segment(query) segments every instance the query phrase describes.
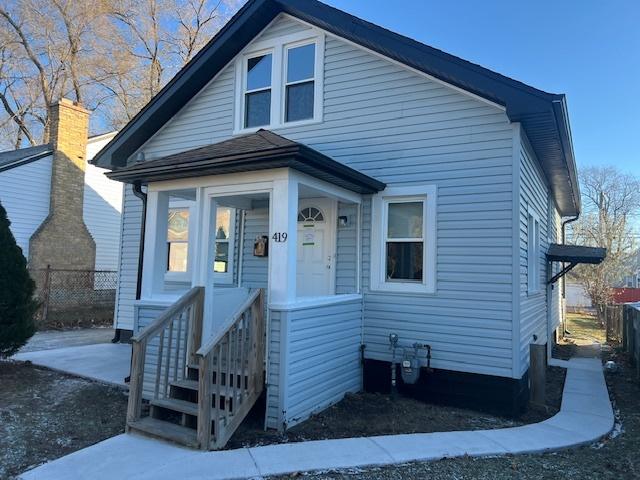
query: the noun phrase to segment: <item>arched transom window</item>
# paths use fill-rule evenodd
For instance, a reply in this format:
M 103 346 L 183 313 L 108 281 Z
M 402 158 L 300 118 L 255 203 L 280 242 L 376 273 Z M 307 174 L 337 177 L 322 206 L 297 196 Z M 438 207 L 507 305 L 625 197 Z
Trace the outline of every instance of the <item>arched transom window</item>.
M 297 220 L 300 222 L 324 222 L 324 216 L 322 212 L 318 208 L 314 207 L 306 207 L 299 211 Z

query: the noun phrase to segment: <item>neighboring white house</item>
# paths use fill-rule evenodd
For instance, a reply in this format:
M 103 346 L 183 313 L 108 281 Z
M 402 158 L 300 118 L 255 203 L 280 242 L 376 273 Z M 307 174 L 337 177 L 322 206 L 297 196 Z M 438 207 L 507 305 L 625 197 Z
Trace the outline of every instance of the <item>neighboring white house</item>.
M 592 306 L 591 300 L 584 288 L 580 283 L 570 282 L 566 282 L 566 307 L 569 308 L 579 309 L 584 308 L 591 308 Z
M 54 147 L 48 144 L 0 153 L 0 201 L 7 211 L 13 234 L 25 257 L 29 258 L 29 242 L 32 235 L 49 215 L 52 162 Z M 108 179 L 104 174 L 106 170 L 88 163 L 100 151 L 118 132 L 112 132 L 87 138 L 86 144 L 86 162 L 83 210 L 83 219 L 95 243 L 95 270 L 117 270 L 118 264 L 123 189 L 121 183 Z
M 560 244 L 562 218 L 580 214 L 580 197 L 565 95 L 549 94 L 311 0 L 250 0 L 216 37 L 95 157 L 96 164 L 113 170 L 108 176 L 126 183 L 116 327 L 140 333 L 183 293 L 204 286 L 204 342 L 219 332 L 250 289 L 266 288 L 266 426 L 286 429 L 342 398 L 346 392 L 389 389 L 392 333 L 398 336 L 397 361 L 417 343 L 431 346 L 430 367 L 410 391 L 419 396 L 517 413 L 528 401 L 529 344 L 551 344 L 562 316 L 556 262 L 581 262 L 585 252 L 577 248 L 569 258 Z M 175 409 L 193 420 L 193 408 L 153 392 L 155 375 L 146 374 L 145 393 L 157 408 Z M 145 356 L 150 372 L 162 372 L 156 335 Z M 141 225 L 144 229 L 142 271 L 138 271 Z M 176 341 L 173 324 L 159 342 Z M 418 366 L 428 366 L 427 350 L 419 350 Z

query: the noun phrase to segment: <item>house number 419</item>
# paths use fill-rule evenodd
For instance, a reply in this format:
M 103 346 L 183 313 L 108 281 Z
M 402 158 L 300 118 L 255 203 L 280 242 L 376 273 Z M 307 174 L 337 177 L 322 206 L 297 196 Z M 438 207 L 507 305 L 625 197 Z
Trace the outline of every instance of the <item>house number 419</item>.
M 278 243 L 285 242 L 286 242 L 288 236 L 286 232 L 277 232 L 273 234 L 272 239 L 276 242 L 280 242 Z

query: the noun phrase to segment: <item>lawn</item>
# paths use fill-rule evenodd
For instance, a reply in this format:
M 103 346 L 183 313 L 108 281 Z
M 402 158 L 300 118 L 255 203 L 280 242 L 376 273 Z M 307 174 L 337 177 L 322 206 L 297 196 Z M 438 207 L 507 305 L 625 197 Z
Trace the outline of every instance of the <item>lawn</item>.
M 606 342 L 606 332 L 605 328 L 601 327 L 597 319 L 594 315 L 579 313 L 567 313 L 567 325 L 566 330 L 571 333 L 567 337 L 568 340 L 573 341 L 578 345 L 589 344 L 597 342 L 602 344 Z
M 60 457 L 118 434 L 124 431 L 127 398 L 124 390 L 23 363 L 0 360 L 0 479 L 10 479 L 30 468 L 50 460 Z

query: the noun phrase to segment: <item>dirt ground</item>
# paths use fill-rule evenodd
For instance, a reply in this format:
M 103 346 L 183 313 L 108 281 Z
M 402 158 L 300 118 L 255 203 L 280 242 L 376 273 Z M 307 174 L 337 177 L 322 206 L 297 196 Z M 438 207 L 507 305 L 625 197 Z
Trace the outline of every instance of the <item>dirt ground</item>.
M 399 395 L 395 400 L 388 395 L 365 393 L 350 394 L 337 404 L 282 434 L 276 432 L 263 430 L 263 419 L 264 405 L 258 404 L 229 441 L 226 448 L 236 448 L 269 444 L 310 440 L 408 433 L 503 428 L 538 422 L 556 414 L 560 407 L 565 375 L 565 369 L 550 366 L 547 375 L 547 409 L 530 410 L 517 419 L 510 419 L 472 410 L 425 403 Z
M 28 364 L 8 361 L 0 361 L 0 479 L 10 479 L 30 468 L 50 460 L 55 459 L 113 436 L 124 431 L 127 398 L 125 392 L 121 389 L 63 374 Z
M 618 373 L 607 374 L 606 379 L 618 419 L 611 435 L 600 442 L 587 446 L 547 454 L 510 456 L 490 458 L 475 458 L 467 457 L 428 462 L 415 463 L 377 468 L 276 477 L 280 479 L 299 478 L 303 477 L 312 480 L 370 480 L 423 479 L 427 478 L 465 480 L 554 480 L 558 479 L 577 480 L 630 480 L 640 478 L 640 393 L 640 385 L 635 374 L 635 368 L 629 366 L 625 357 L 613 351 L 605 355 L 605 360 L 614 360 L 622 367 Z

